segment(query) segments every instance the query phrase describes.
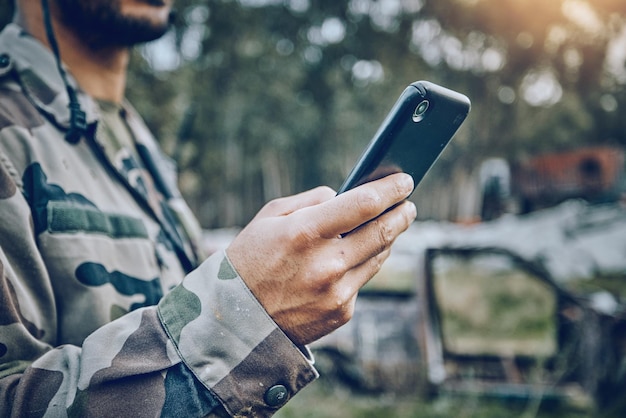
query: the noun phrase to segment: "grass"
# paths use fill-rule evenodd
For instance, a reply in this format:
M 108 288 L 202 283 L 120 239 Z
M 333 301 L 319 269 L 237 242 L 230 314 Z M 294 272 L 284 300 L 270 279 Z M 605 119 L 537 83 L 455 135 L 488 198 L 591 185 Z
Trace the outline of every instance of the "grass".
M 322 378 L 303 390 L 275 415 L 276 418 L 447 418 L 451 417 L 460 418 L 511 418 L 515 417 L 526 418 L 583 418 L 594 417 L 587 411 L 581 411 L 557 405 L 541 405 L 535 400 L 521 400 L 488 399 L 475 396 L 441 396 L 429 399 L 417 394 L 405 394 L 379 393 L 373 394 L 357 393 L 342 385 Z
M 440 257 L 435 264 L 435 275 L 434 286 L 444 332 L 443 337 L 449 350 L 461 354 L 490 354 L 502 356 L 519 355 L 551 356 L 556 349 L 556 325 L 555 321 L 557 305 L 556 295 L 546 284 L 521 269 L 515 267 L 505 258 L 499 255 L 484 255 L 467 259 L 456 257 Z
M 596 276 L 590 279 L 586 279 L 572 280 L 566 284 L 567 289 L 576 293 L 577 294 L 588 294 L 600 291 L 607 291 L 615 296 L 623 302 L 626 301 L 626 276 L 622 274 L 602 274 L 604 275 L 597 274 Z

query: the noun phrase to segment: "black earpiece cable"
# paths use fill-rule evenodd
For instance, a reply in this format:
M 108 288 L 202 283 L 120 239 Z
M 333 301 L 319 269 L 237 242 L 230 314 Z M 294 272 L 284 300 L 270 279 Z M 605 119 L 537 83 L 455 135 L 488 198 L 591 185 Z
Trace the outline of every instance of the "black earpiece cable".
M 75 91 L 68 82 L 66 73 L 63 67 L 57 42 L 54 33 L 51 16 L 49 8 L 48 0 L 41 1 L 46 32 L 49 43 L 56 60 L 57 68 L 68 93 L 69 101 L 68 107 L 70 112 L 70 127 L 66 134 L 65 139 L 72 144 L 78 143 L 82 137 L 87 133 L 87 126 L 86 113 L 82 110 Z

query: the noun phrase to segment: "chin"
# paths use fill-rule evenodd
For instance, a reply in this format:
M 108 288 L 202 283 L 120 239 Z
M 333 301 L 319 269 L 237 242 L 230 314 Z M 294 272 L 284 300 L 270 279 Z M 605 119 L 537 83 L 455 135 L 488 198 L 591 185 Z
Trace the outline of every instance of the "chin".
M 64 12 L 61 17 L 63 24 L 91 47 L 95 49 L 105 48 L 113 46 L 130 46 L 151 41 L 160 37 L 171 27 L 173 0 L 56 0 Z

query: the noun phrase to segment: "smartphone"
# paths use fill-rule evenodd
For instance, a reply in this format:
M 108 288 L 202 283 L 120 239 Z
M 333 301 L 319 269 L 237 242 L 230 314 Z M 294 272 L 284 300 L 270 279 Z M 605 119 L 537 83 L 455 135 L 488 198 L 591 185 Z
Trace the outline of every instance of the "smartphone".
M 340 188 L 337 195 L 364 183 L 378 179 L 397 172 L 405 172 L 412 176 L 416 187 L 437 159 L 467 116 L 470 110 L 470 101 L 465 95 L 427 81 L 418 81 L 409 85 L 400 96 L 358 161 Z

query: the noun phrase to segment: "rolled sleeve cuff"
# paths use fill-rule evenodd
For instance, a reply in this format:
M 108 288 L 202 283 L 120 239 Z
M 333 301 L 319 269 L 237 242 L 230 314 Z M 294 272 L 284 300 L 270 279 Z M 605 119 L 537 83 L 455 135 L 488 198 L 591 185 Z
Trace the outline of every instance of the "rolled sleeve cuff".
M 318 377 L 309 349 L 297 347 L 280 329 L 263 308 L 239 276 L 224 253 L 220 252 L 212 256 L 186 277 L 182 283 L 165 297 L 159 304 L 159 315 L 162 323 L 183 361 L 199 380 L 220 399 L 226 410 L 233 416 L 270 416 L 306 385 Z

